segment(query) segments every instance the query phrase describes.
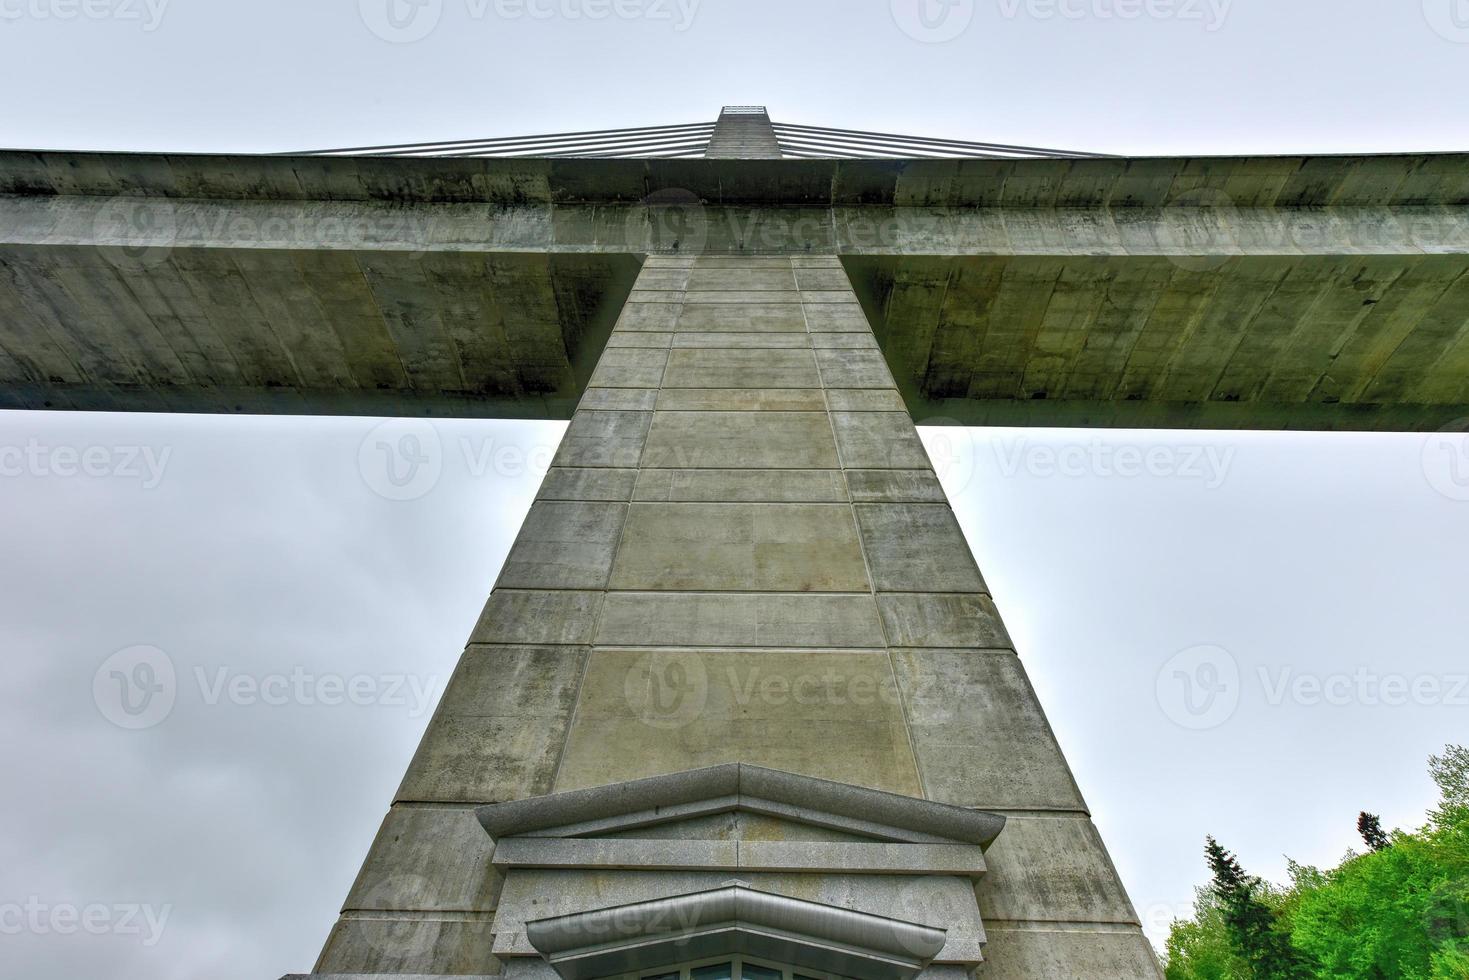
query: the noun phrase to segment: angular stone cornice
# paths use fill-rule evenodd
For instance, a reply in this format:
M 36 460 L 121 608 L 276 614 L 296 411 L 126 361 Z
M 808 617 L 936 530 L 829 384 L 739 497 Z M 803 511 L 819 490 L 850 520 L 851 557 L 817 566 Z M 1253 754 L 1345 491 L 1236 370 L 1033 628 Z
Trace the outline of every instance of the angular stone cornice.
M 525 923 L 527 938 L 564 980 L 583 980 L 712 956 L 745 954 L 780 960 L 798 966 L 871 980 L 908 980 L 937 956 L 946 943 L 943 929 L 757 891 L 740 883 L 723 888 Z
M 966 843 L 988 848 L 1006 824 L 1004 816 L 745 764 L 735 763 L 477 808 L 479 822 L 494 839 L 512 836 L 570 837 L 609 833 L 715 813 L 741 810 L 870 836 L 875 839 L 912 843 Z

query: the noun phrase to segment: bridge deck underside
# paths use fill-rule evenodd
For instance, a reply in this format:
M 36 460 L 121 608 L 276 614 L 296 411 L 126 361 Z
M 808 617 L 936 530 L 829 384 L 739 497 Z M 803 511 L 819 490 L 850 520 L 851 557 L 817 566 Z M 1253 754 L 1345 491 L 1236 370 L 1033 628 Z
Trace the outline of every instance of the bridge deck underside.
M 569 418 L 638 270 L 634 256 L 440 252 L 10 246 L 0 250 L 0 408 L 312 414 L 499 416 Z
M 1469 263 L 1464 255 L 1295 256 L 1189 258 L 1154 256 L 1006 256 L 951 258 L 849 258 L 847 262 L 915 419 L 945 417 L 968 423 L 1189 428 L 1435 430 L 1469 414 Z
M 1433 431 L 1469 415 L 1469 255 L 1261 255 L 1190 257 L 1147 255 L 848 256 L 844 258 L 914 418 L 980 424 L 1133 427 Z M 0 249 L 0 407 L 96 410 L 568 418 L 641 264 L 633 254 L 291 249 L 7 245 Z

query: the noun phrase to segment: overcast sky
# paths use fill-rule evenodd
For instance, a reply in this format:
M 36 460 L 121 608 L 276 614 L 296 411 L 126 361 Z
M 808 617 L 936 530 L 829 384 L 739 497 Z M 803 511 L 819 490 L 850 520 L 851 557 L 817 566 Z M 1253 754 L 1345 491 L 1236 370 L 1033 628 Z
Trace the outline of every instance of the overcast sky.
M 528 505 L 562 424 L 490 421 L 439 423 L 444 468 L 430 494 L 408 502 L 386 500 L 359 469 L 359 449 L 377 421 L 0 413 L 0 736 L 9 747 L 0 788 L 0 957 L 8 976 L 261 979 L 310 968 Z M 1124 153 L 1469 150 L 1469 3 L 1464 0 L 1154 0 L 1133 18 L 1127 0 L 962 0 L 927 13 L 886 1 L 622 0 L 624 14 L 595 19 L 596 0 L 430 0 L 390 21 L 383 0 L 0 0 L 0 146 L 258 151 L 711 120 L 722 103 L 763 103 L 787 121 Z M 1469 545 L 1469 463 L 1461 441 L 1410 435 L 1184 434 L 925 430 L 961 520 L 1133 897 L 1157 939 L 1203 877 L 1202 836 L 1214 833 L 1257 873 L 1281 876 L 1285 857 L 1331 864 L 1353 843 L 1357 810 L 1376 809 L 1390 825 L 1415 825 L 1433 800 L 1425 756 L 1469 734 L 1464 556 Z M 176 695 L 164 719 L 119 714 L 108 685 L 172 668 Z

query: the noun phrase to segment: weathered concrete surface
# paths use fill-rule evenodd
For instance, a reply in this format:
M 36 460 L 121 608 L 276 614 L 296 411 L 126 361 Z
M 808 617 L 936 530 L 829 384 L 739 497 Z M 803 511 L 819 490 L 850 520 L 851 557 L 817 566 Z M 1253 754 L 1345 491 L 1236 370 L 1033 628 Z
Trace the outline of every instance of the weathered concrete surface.
M 971 424 L 1289 429 L 1293 428 L 1434 430 L 1469 413 L 1469 264 L 1462 255 L 1391 256 L 1330 254 L 1227 257 L 1066 257 L 848 259 L 888 359 L 917 421 L 939 417 Z
M 635 202 L 663 192 L 684 191 L 696 199 L 718 204 L 886 205 L 904 207 L 1160 207 L 1181 201 L 1200 205 L 1226 200 L 1239 207 L 1310 208 L 1369 206 L 1469 205 L 1469 154 L 1436 154 L 1246 157 L 887 160 L 630 160 L 493 158 L 426 158 L 145 154 L 0 150 L 0 195 L 51 197 L 67 195 L 290 201 L 489 204 L 504 205 Z
M 423 914 L 493 916 L 494 951 L 512 958 L 534 955 L 519 929 L 523 920 L 714 887 L 762 862 L 782 874 L 750 874 L 754 886 L 880 913 L 904 908 L 912 921 L 962 928 L 951 937 L 957 959 L 978 954 L 982 933 L 964 933 L 971 912 L 993 920 L 986 976 L 1126 980 L 1159 975 L 1133 912 L 887 369 L 837 258 L 649 258 L 551 470 L 407 776 L 322 963 L 341 970 L 375 969 L 384 962 L 371 943 L 387 921 L 412 931 Z M 580 790 L 737 761 L 1007 815 L 1018 830 L 994 843 L 993 879 L 952 894 L 952 880 L 816 868 L 817 883 L 789 871 L 841 860 L 842 848 L 795 853 L 790 842 L 747 859 L 719 844 L 735 831 L 700 822 L 696 833 L 660 843 L 623 838 L 594 852 L 591 871 L 517 867 L 502 891 L 464 860 L 430 856 L 437 847 L 461 848 L 463 806 Z M 481 970 L 483 961 L 461 959 L 455 936 L 435 937 L 420 965 Z M 444 876 L 443 894 L 427 899 L 418 884 L 378 884 L 424 872 Z M 358 895 L 372 887 L 392 903 L 365 926 Z M 760 293 L 763 304 L 729 300 Z
M 632 256 L 182 249 L 130 251 L 110 248 L 4 246 L 0 248 L 0 408 L 323 414 L 400 414 L 569 418 L 637 270 Z
M 782 154 L 769 116 L 763 107 L 725 107 L 719 117 L 705 152 L 706 159 L 780 159 Z
M 1023 425 L 1434 430 L 1469 413 L 1462 380 L 1469 357 L 1469 159 L 1461 155 L 1282 158 L 953 160 L 540 160 L 230 157 L 0 152 L 0 407 L 547 417 L 569 414 L 641 255 L 728 255 L 754 265 L 651 270 L 625 321 L 627 332 L 670 333 L 675 304 L 682 304 L 680 348 L 665 352 L 686 382 L 702 386 L 699 350 L 759 350 L 758 333 L 811 333 L 815 350 L 845 349 L 838 339 L 814 344 L 815 334 L 868 331 L 847 305 L 820 303 L 829 270 L 762 264 L 764 255 L 840 254 L 857 282 L 909 410 L 917 419 Z M 784 385 L 798 357 L 764 373 Z M 723 290 L 702 289 L 714 274 L 734 271 Z M 629 395 L 602 394 L 607 410 L 622 410 Z M 627 388 L 639 374 L 607 362 Z M 704 333 L 741 333 L 721 348 Z M 805 319 L 792 317 L 795 294 L 809 307 Z M 620 346 L 648 350 L 648 339 L 625 338 Z M 730 388 L 761 384 L 756 370 Z

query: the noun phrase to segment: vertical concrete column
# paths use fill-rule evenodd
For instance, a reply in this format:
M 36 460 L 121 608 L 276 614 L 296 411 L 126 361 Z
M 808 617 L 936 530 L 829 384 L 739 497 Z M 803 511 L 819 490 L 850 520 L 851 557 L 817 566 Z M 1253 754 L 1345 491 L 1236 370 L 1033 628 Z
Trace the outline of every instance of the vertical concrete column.
M 366 864 L 318 965 L 319 972 L 490 973 L 498 970 L 487 943 L 499 887 L 471 807 L 728 762 L 743 762 L 1004 813 L 1012 819 L 992 851 L 979 897 L 990 939 L 984 975 L 992 977 L 1156 977 L 1151 954 L 840 263 L 835 257 L 717 257 L 648 259 Z

